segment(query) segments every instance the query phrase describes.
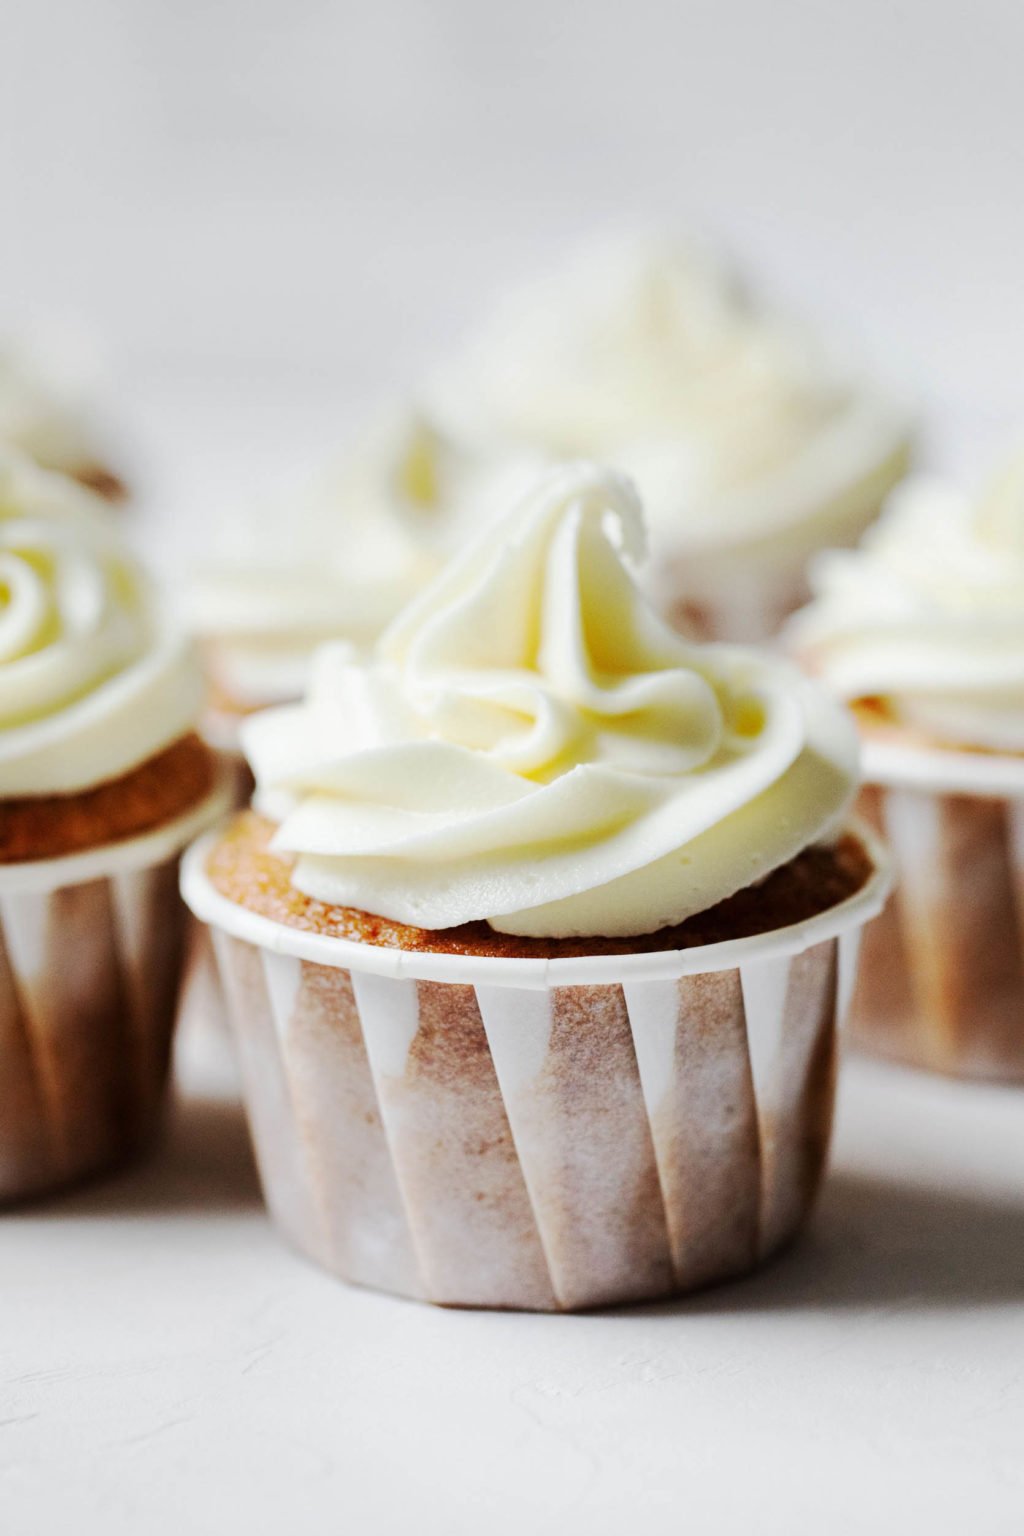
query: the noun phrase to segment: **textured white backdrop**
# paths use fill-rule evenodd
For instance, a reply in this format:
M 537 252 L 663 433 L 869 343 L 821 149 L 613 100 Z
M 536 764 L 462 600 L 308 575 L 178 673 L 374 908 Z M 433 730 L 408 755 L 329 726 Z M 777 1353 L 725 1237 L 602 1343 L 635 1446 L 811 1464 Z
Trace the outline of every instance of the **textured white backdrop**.
M 158 455 L 182 465 L 208 453 L 184 500 L 251 478 L 316 450 L 366 400 L 399 386 L 474 314 L 489 292 L 593 228 L 664 219 L 719 234 L 751 254 L 773 285 L 867 339 L 901 377 L 915 381 L 940 413 L 937 457 L 962 460 L 1023 414 L 1018 367 L 1024 328 L 1024 91 L 1024 9 L 1014 0 L 661 0 L 491 3 L 487 0 L 217 0 L 51 0 L 0 0 L 0 207 L 0 321 L 57 310 L 85 321 L 107 342 L 115 376 Z

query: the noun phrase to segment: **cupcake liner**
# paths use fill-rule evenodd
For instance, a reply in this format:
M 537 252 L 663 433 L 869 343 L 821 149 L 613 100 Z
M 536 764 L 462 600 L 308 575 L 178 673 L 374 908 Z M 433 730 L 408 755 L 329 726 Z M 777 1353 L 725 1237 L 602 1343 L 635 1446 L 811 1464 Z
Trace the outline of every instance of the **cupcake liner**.
M 913 748 L 869 742 L 864 763 L 870 784 L 863 794 L 862 811 L 889 841 L 897 878 L 896 888 L 882 915 L 865 931 L 865 960 L 850 1015 L 850 1037 L 859 1048 L 908 1064 L 958 1076 L 1008 1080 L 1024 1078 L 1024 759 Z
M 190 849 L 182 875 L 186 900 L 213 928 L 236 1034 L 251 1128 L 268 1205 L 295 1245 L 346 1280 L 448 1305 L 565 1310 L 665 1296 L 744 1272 L 793 1236 L 814 1197 L 826 1157 L 833 1100 L 836 1015 L 850 991 L 859 928 L 883 903 L 887 884 L 882 864 L 863 891 L 830 912 L 765 936 L 679 952 L 542 961 L 409 953 L 305 933 L 257 916 L 219 895 L 203 871 L 210 838 Z
M 183 971 L 178 1012 L 178 1028 L 184 1033 L 208 1033 L 213 1040 L 219 1041 L 222 1056 L 228 1056 L 230 1049 L 230 1033 L 224 992 L 209 930 L 189 913 L 184 944 Z M 207 729 L 208 721 L 203 721 L 203 738 L 217 754 L 220 781 L 226 786 L 230 809 L 241 809 L 250 802 L 255 785 L 248 764 L 237 743 L 237 720 L 235 724 L 234 745 L 228 744 L 229 739 Z
M 118 1162 L 145 1141 L 158 1122 L 166 1078 L 186 915 L 178 893 L 178 857 L 185 844 L 224 810 L 227 796 L 219 786 L 200 806 L 157 832 L 69 857 L 0 866 L 0 1201 L 53 1189 Z

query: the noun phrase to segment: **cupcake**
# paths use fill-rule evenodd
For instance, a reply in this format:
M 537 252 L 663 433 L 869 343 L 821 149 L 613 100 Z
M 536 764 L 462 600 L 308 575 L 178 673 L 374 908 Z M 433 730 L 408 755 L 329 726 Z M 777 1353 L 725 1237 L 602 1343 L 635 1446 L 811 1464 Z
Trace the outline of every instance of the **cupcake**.
M 117 1163 L 145 1141 L 157 1123 L 167 1068 L 185 913 L 177 894 L 176 860 L 182 847 L 224 807 L 210 750 L 194 734 L 202 681 L 188 645 L 164 626 L 146 582 L 89 494 L 25 461 L 0 458 L 0 1200 L 48 1190 Z
M 269 1205 L 298 1247 L 348 1280 L 443 1304 L 561 1310 L 668 1295 L 746 1271 L 794 1234 L 812 1201 L 826 1156 L 832 1107 L 836 1017 L 852 981 L 858 928 L 882 903 L 886 883 L 876 844 L 844 819 L 856 782 L 856 736 L 844 711 L 779 658 L 685 642 L 649 610 L 632 577 L 644 543 L 640 505 L 630 482 L 614 472 L 581 463 L 554 470 L 495 528 L 484 531 L 395 619 L 368 659 L 332 644 L 317 652 L 305 701 L 252 717 L 242 735 L 258 783 L 254 806 L 188 852 L 182 886 L 193 911 L 212 925 L 232 1011 L 253 1135 Z
M 192 570 L 190 583 L 189 616 L 204 653 L 212 692 L 207 724 L 211 740 L 228 750 L 234 747 L 240 722 L 248 712 L 303 695 L 311 652 L 325 640 L 342 639 L 362 649 L 372 644 L 401 607 L 436 575 L 444 560 L 465 537 L 467 529 L 524 480 L 522 464 L 503 455 L 486 461 L 463 449 L 421 413 L 407 408 L 377 420 L 355 439 L 338 464 L 297 495 L 263 509 L 245 509 L 217 530 L 217 549 Z
M 66 474 L 110 502 L 120 502 L 128 495 L 123 482 L 111 463 L 82 389 L 62 369 L 48 367 L 42 357 L 9 338 L 0 338 L 0 446 L 29 457 L 42 468 Z
M 434 382 L 433 399 L 440 418 L 471 439 L 533 446 L 559 457 L 585 455 L 612 461 L 633 475 L 643 495 L 651 539 L 650 593 L 673 623 L 709 638 L 746 641 L 764 638 L 806 597 L 807 558 L 818 548 L 853 543 L 875 516 L 886 493 L 905 471 L 910 452 L 906 409 L 830 357 L 814 338 L 749 292 L 731 271 L 696 249 L 665 239 L 611 245 L 591 252 L 506 302 Z
M 898 1060 L 952 1074 L 996 1078 L 1024 1077 L 1024 454 L 979 495 L 971 498 L 942 483 L 922 479 L 903 486 L 858 550 L 823 555 L 814 571 L 815 602 L 791 625 L 790 644 L 807 665 L 857 710 L 864 742 L 864 809 L 891 843 L 898 880 L 890 905 L 865 936 L 867 954 L 851 1016 L 852 1035 L 864 1047 Z

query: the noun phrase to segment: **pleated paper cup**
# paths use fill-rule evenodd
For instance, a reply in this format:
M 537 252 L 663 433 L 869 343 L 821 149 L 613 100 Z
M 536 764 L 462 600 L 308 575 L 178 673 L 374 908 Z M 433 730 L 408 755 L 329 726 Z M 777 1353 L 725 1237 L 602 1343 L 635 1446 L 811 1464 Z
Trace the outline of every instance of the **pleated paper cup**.
M 195 1035 L 207 1036 L 215 1042 L 224 1066 L 230 1071 L 230 1037 L 226 1002 L 208 928 L 189 913 L 184 944 L 184 957 L 178 1020 L 180 1031 L 189 1038 Z M 205 713 L 201 723 L 202 738 L 217 755 L 220 780 L 227 786 L 230 809 L 240 810 L 250 803 L 255 786 L 251 770 L 239 744 L 238 734 L 242 717 L 210 710 Z
M 897 884 L 884 912 L 865 934 L 865 957 L 850 1017 L 851 1039 L 860 1047 L 903 1063 L 954 1075 L 1007 1081 L 1024 1078 L 1024 757 L 917 747 L 869 738 L 865 744 L 863 811 L 890 844 Z
M 213 840 L 207 836 L 186 855 L 182 889 L 191 908 L 212 927 L 234 1023 L 250 1122 L 267 1201 L 280 1226 L 302 1251 L 348 1281 L 446 1305 L 562 1310 L 666 1296 L 742 1273 L 779 1248 L 799 1227 L 814 1197 L 826 1157 L 832 1116 L 836 1020 L 852 987 L 860 927 L 881 908 L 888 887 L 884 859 L 871 841 L 876 870 L 862 891 L 826 913 L 766 935 L 676 952 L 545 960 L 412 953 L 303 932 L 256 915 L 219 894 L 204 871 Z
M 157 1127 L 164 1096 L 187 913 L 177 889 L 180 851 L 205 827 L 222 814 L 231 800 L 226 784 L 220 784 L 189 813 L 148 834 L 64 857 L 0 865 L 0 1202 L 48 1191 L 116 1165 L 144 1144 Z

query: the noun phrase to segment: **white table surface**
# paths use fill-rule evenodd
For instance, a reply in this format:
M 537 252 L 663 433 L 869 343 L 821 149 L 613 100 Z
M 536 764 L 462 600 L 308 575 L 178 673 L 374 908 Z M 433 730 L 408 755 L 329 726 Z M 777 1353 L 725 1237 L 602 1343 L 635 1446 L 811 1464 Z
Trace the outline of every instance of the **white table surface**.
M 344 1287 L 295 1257 L 268 1226 L 224 1055 L 194 1033 L 181 1055 L 182 1092 L 166 1141 L 145 1165 L 90 1189 L 3 1217 L 0 1426 L 0 1527 L 9 1536 L 65 1529 L 125 1533 L 342 1531 L 444 1533 L 780 1532 L 1020 1532 L 1024 1499 L 1024 1092 L 955 1084 L 855 1061 L 843 1073 L 834 1167 L 810 1234 L 762 1275 L 685 1302 L 577 1317 L 448 1312 Z

